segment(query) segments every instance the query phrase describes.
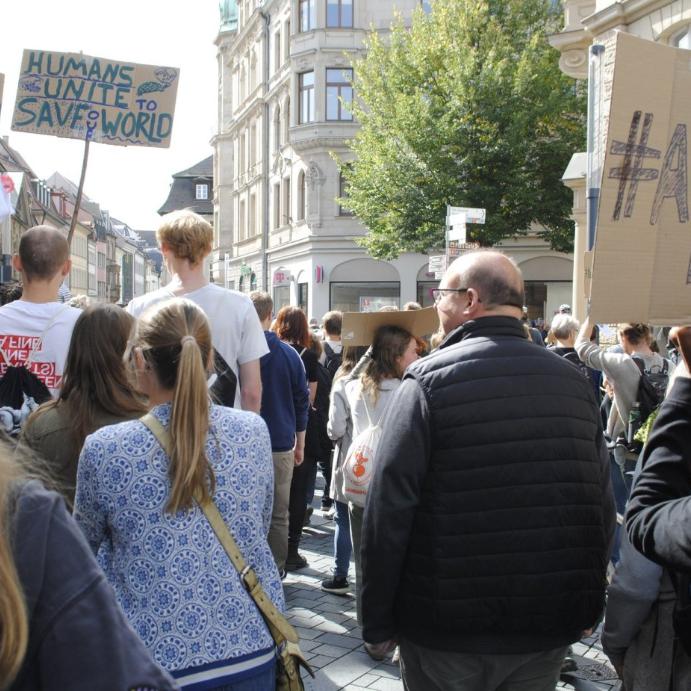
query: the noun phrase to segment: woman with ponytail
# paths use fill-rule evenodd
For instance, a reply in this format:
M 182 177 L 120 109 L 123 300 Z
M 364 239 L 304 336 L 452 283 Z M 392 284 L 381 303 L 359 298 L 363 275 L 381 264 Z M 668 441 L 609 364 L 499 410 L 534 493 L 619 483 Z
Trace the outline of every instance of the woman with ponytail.
M 14 454 L 4 442 L 0 440 L 0 688 L 15 691 L 84 691 L 98 689 L 125 689 L 143 687 L 171 691 L 177 687 L 170 677 L 154 664 L 150 654 L 126 622 L 113 594 L 77 525 L 67 512 L 60 496 L 47 490 L 37 480 L 30 480 Z
M 198 504 L 212 499 L 248 563 L 252 566 L 269 597 L 280 610 L 284 607 L 282 586 L 268 543 L 273 497 L 273 465 L 268 431 L 262 419 L 255 414 L 210 404 L 206 375 L 214 359 L 209 324 L 202 310 L 190 300 L 176 299 L 156 305 L 140 317 L 130 341 L 128 357 L 135 371 L 138 388 L 148 397 L 152 416 L 169 434 L 168 454 L 147 423 L 137 420 L 102 428 L 86 439 L 78 469 L 75 515 L 114 590 L 128 620 L 160 665 L 171 672 L 183 689 L 220 689 L 227 691 L 275 687 L 275 650 L 271 634 Z

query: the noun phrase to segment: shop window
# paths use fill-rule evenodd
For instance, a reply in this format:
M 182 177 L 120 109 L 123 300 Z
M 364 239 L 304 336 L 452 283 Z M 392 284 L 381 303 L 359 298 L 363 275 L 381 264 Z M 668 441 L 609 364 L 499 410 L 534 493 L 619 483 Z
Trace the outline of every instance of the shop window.
M 400 307 L 400 282 L 332 282 L 330 286 L 330 309 L 343 311 L 366 312 L 378 312 L 382 307 L 391 306 Z
M 298 283 L 298 305 L 301 310 L 306 314 L 308 314 L 308 283 Z
M 277 313 L 281 308 L 290 304 L 290 285 L 278 286 L 274 287 L 273 293 L 274 313 Z

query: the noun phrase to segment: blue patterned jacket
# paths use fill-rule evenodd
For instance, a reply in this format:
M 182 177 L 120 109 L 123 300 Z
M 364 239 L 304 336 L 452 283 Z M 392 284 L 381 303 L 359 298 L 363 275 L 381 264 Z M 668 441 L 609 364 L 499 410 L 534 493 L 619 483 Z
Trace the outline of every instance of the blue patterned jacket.
M 150 431 L 137 420 L 102 428 L 87 438 L 79 462 L 74 514 L 115 591 L 127 619 L 161 666 L 170 671 L 185 689 L 212 688 L 237 681 L 274 663 L 274 644 L 263 620 L 199 507 L 171 515 L 165 511 L 170 491 L 168 457 Z M 263 420 L 255 414 L 213 405 L 206 451 L 217 480 L 214 500 L 246 560 L 252 565 L 270 598 L 281 611 L 284 607 L 283 588 L 267 542 L 273 499 L 273 469 L 269 433 Z M 167 428 L 171 410 L 170 403 L 155 407 L 152 412 Z

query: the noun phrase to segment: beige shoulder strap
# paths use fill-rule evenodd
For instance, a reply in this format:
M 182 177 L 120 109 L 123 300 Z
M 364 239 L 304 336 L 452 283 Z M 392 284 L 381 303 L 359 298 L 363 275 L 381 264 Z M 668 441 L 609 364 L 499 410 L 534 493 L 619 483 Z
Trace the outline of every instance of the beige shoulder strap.
M 198 498 L 195 498 L 206 517 L 211 527 L 239 575 L 248 592 L 260 611 L 277 645 L 281 645 L 283 641 L 297 643 L 299 638 L 294 628 L 276 608 L 265 592 L 255 572 L 246 562 L 224 520 L 213 501 L 200 502 Z M 171 456 L 171 439 L 168 432 L 153 414 L 148 413 L 139 419 L 154 435 L 168 456 Z

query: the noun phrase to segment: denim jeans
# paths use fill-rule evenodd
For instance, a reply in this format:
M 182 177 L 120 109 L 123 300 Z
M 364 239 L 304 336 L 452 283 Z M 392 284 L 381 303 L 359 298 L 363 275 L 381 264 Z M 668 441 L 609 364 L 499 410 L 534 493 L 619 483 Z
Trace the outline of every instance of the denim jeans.
M 344 503 L 336 501 L 336 524 L 334 538 L 335 568 L 334 575 L 337 577 L 347 578 L 352 551 L 352 545 L 350 531 L 350 525 L 348 505 Z
M 209 691 L 264 691 L 276 689 L 276 663 L 274 659 L 272 666 L 263 670 L 258 674 L 221 687 L 217 687 Z

